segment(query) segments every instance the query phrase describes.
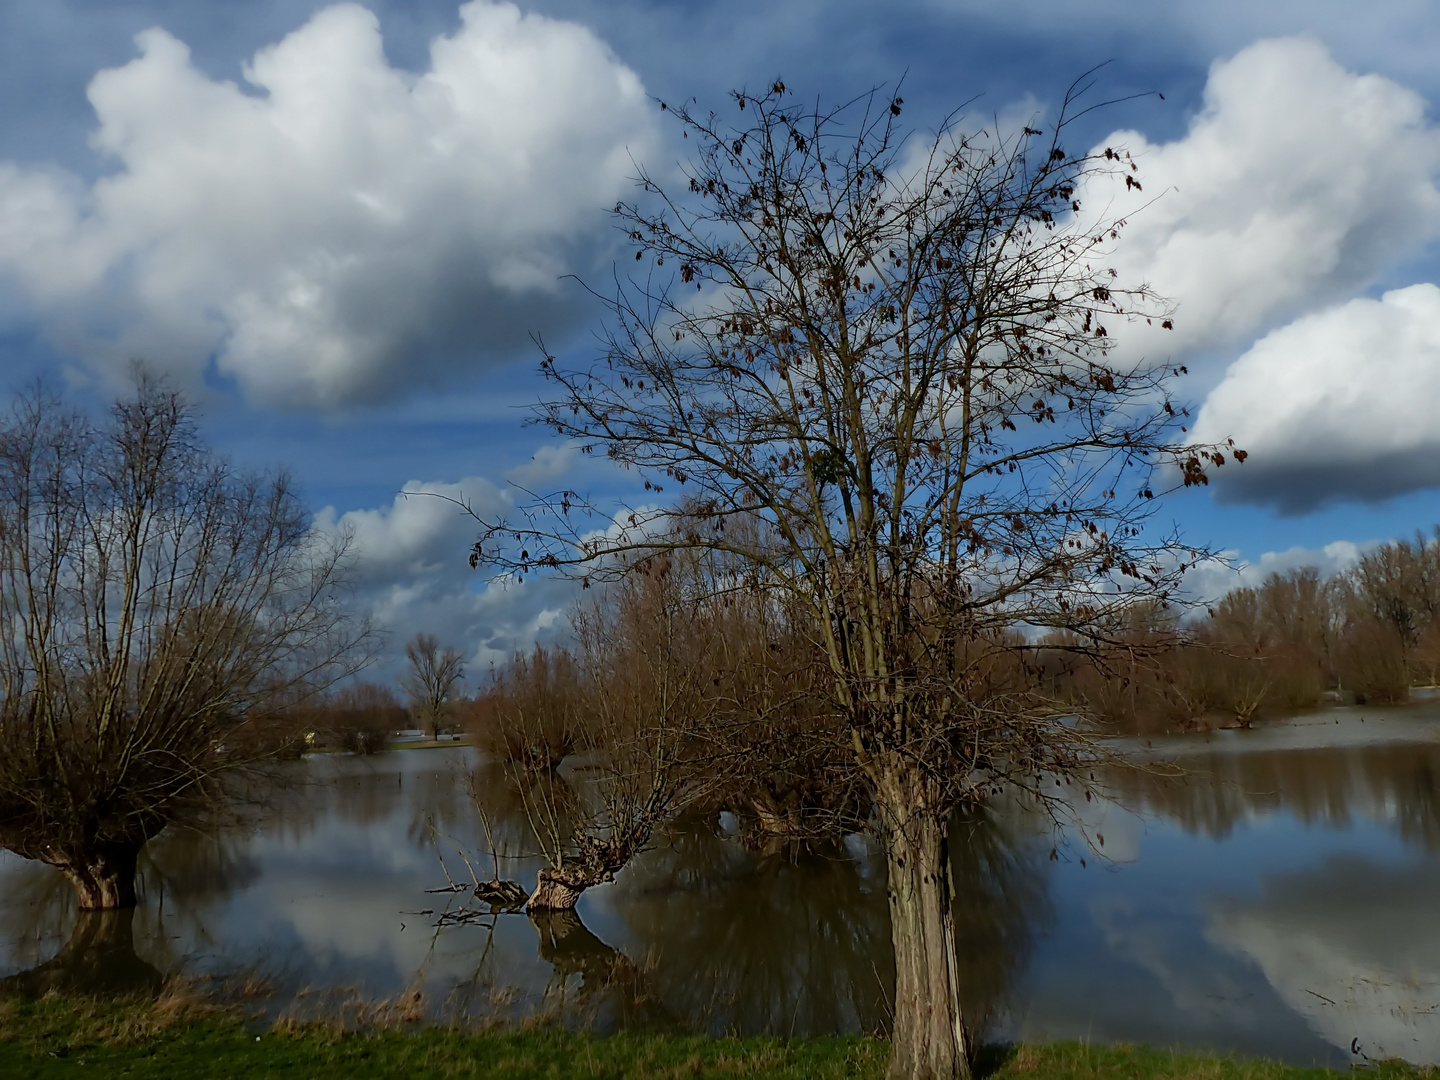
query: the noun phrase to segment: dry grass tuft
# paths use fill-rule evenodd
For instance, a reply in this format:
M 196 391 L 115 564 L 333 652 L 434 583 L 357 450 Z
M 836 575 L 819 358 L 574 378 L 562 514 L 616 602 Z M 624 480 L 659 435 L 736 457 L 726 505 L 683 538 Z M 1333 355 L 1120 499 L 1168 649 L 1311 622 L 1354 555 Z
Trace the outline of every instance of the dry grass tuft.
M 1040 1056 L 1037 1050 L 1033 1047 L 1027 1045 L 1018 1047 L 1006 1067 L 1006 1071 L 1012 1073 L 1026 1073 L 1034 1071 L 1040 1065 Z
M 383 1030 L 392 1030 L 419 1025 L 427 1019 L 423 995 L 418 987 L 412 987 L 393 997 L 377 1001 L 357 1004 L 353 1012 L 355 1025 L 360 1029 Z
M 42 1046 L 48 1051 L 96 1046 L 137 1046 L 181 1026 L 233 1017 L 231 1010 L 207 998 L 198 981 L 186 978 L 173 978 L 167 981 L 156 998 L 136 997 L 107 1000 L 63 995 L 52 991 L 38 999 L 14 998 L 0 999 L 0 1034 L 32 1047 Z

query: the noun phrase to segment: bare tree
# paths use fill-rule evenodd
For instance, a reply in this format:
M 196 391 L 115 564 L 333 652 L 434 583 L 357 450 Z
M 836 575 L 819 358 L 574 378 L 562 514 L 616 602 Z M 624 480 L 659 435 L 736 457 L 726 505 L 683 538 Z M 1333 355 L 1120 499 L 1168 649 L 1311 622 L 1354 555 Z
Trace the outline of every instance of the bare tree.
M 1157 490 L 1204 482 L 1232 448 L 1185 445 L 1184 415 L 1167 390 L 1180 368 L 1116 357 L 1110 349 L 1126 320 L 1170 321 L 1170 311 L 1140 283 L 1122 283 L 1105 263 L 1123 225 L 1078 207 L 1080 191 L 1139 181 L 1123 149 L 1075 155 L 1060 144 L 1076 107 L 1072 91 L 1053 131 L 962 130 L 950 122 L 925 147 L 906 142 L 897 124 L 902 102 L 868 97 L 833 111 L 804 106 L 780 82 L 761 95 L 735 94 L 733 119 L 671 108 L 695 151 L 681 192 L 642 172 L 643 199 L 616 209 L 650 275 L 617 282 L 603 357 L 571 367 L 548 355 L 541 366 L 554 389 L 540 415 L 557 433 L 642 474 L 649 493 L 680 485 L 689 498 L 658 510 L 599 505 L 567 490 L 484 527 L 472 558 L 520 574 L 554 569 L 596 579 L 623 567 L 614 554 L 692 546 L 726 551 L 752 564 L 761 583 L 806 607 L 829 674 L 823 685 L 870 791 L 885 839 L 897 975 L 891 1075 L 954 1077 L 969 1068 L 955 970 L 947 827 L 952 809 L 1013 783 L 1053 796 L 1055 778 L 1088 769 L 1096 742 L 1029 678 L 1028 635 L 1048 627 L 1091 641 L 1135 595 L 1166 596 L 1195 552 L 1145 523 Z M 728 525 L 760 515 L 781 541 L 754 547 Z
M 437 736 L 444 723 L 448 708 L 463 677 L 463 659 L 458 650 L 448 646 L 442 650 L 435 636 L 420 633 L 406 647 L 406 654 L 411 667 L 403 682 L 403 687 L 409 697 L 414 714 L 433 736 Z
M 1313 709 L 1328 696 L 1350 694 L 1369 702 L 1407 702 L 1414 684 L 1433 684 L 1440 675 L 1440 541 L 1422 534 L 1376 546 L 1350 567 L 1327 578 L 1313 565 L 1267 576 L 1258 586 L 1235 588 L 1216 601 L 1202 618 L 1181 622 L 1178 611 L 1134 605 L 1113 628 L 1105 646 L 1085 658 L 1047 656 L 1047 674 L 1058 693 L 1121 728 L 1141 730 L 1239 725 Z
M 298 714 L 307 727 L 307 739 L 352 753 L 373 754 L 385 750 L 394 733 L 408 724 L 408 715 L 388 686 L 369 682 L 358 682 L 315 702 Z
M 1362 679 L 1374 697 L 1407 700 L 1412 682 L 1435 683 L 1440 666 L 1440 526 L 1430 538 L 1419 532 L 1412 540 L 1394 540 L 1369 552 L 1340 578 L 1340 593 L 1357 666 L 1366 672 Z
M 574 751 L 581 740 L 581 708 L 585 697 L 583 666 L 567 648 L 550 649 L 538 644 L 528 657 L 517 653 L 506 666 L 492 673 L 490 684 L 476 695 L 467 725 L 474 744 L 494 762 L 526 772 L 553 772 Z
M 94 423 L 41 391 L 21 398 L 0 426 L 0 846 L 59 868 L 74 886 L 82 910 L 132 906 L 136 858 L 144 844 L 171 823 L 194 822 L 224 804 L 227 780 L 242 779 L 294 734 L 283 730 L 283 711 L 358 666 L 367 630 L 346 615 L 340 591 L 346 544 L 316 535 L 286 475 L 239 475 L 199 443 L 188 402 L 141 372 L 133 395 L 116 402 L 106 423 Z
M 518 795 L 545 862 L 526 907 L 532 912 L 572 909 L 585 889 L 610 881 L 679 815 L 722 787 L 726 774 L 714 728 L 729 710 L 716 656 L 724 650 L 724 623 L 709 591 L 697 589 L 697 552 L 652 558 L 612 585 L 601 599 L 574 614 L 579 670 L 562 680 L 529 681 L 529 692 L 496 697 L 493 719 L 506 743 L 523 747 L 538 741 L 538 750 L 508 754 L 507 780 Z M 567 775 L 534 766 L 553 742 L 549 717 L 562 710 L 568 713 L 569 748 L 574 766 Z

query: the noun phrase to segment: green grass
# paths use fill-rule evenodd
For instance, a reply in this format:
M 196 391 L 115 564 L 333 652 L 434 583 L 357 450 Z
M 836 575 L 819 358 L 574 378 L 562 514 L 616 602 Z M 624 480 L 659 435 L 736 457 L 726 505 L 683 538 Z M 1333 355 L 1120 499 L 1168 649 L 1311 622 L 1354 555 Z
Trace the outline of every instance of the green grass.
M 1074 1043 L 1024 1045 L 1004 1051 L 994 1063 L 993 1080 L 1155 1080 L 1327 1080 L 1354 1075 L 1351 1071 L 1289 1065 L 1267 1060 L 1179 1053 L 1123 1044 L 1104 1046 Z M 1398 1062 L 1386 1062 L 1364 1070 L 1365 1080 L 1413 1080 L 1432 1077 L 1431 1069 L 1421 1069 Z
M 798 1040 L 633 1034 L 598 1037 L 552 1028 L 471 1033 L 442 1028 L 388 1029 L 349 1033 L 327 1025 L 285 1026 L 255 1033 L 234 1014 L 173 995 L 158 1002 L 110 1004 L 56 999 L 0 1001 L 0 1077 L 42 1080 L 64 1077 L 143 1078 L 211 1078 L 232 1080 L 402 1077 L 406 1080 L 461 1077 L 513 1080 L 548 1078 L 651 1080 L 690 1078 L 882 1078 L 887 1048 L 880 1040 L 859 1037 Z M 1174 1054 L 1137 1047 L 1053 1044 L 988 1052 L 980 1070 L 993 1080 L 1332 1080 L 1342 1073 L 1263 1061 Z M 1386 1064 L 1366 1071 L 1372 1079 L 1429 1077 L 1430 1071 Z
M 468 1033 L 444 1028 L 385 1028 L 350 1033 L 329 1025 L 286 1025 L 256 1033 L 233 1014 L 173 995 L 156 1003 L 103 1004 L 54 998 L 0 1002 L 0 1077 L 191 1078 L 305 1078 L 404 1078 L 410 1080 L 470 1077 L 515 1080 L 534 1078 L 641 1078 L 702 1077 L 829 1078 L 878 1077 L 883 1073 L 885 1046 L 875 1040 L 836 1038 L 787 1043 L 771 1039 L 737 1039 L 629 1034 L 598 1038 L 554 1028 Z

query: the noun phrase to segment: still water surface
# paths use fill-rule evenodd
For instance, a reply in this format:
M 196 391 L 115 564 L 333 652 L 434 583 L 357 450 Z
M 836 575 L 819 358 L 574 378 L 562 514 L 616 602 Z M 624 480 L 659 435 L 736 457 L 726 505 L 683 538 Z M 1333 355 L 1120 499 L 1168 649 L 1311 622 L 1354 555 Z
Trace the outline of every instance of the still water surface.
M 830 858 L 762 858 L 705 831 L 684 832 L 581 900 L 578 917 L 537 923 L 516 914 L 438 930 L 433 923 L 455 896 L 425 892 L 455 880 L 470 880 L 460 850 L 486 878 L 492 871 L 468 784 L 494 782 L 466 749 L 403 750 L 371 759 L 321 755 L 293 765 L 293 783 L 253 825 L 217 836 L 164 835 L 151 845 L 142 876 L 144 901 L 133 917 L 77 921 L 69 891 L 55 871 L 0 853 L 0 980 L 36 987 L 84 970 L 130 985 L 177 972 L 200 978 L 255 975 L 268 1011 L 327 1011 L 348 1000 L 391 998 L 416 989 L 432 1016 L 513 1016 L 545 1011 L 570 1022 L 798 1034 L 883 1028 L 891 966 L 881 860 L 858 836 Z M 1341 710 L 1262 730 L 1156 740 L 1154 751 L 1179 760 L 1189 775 L 1183 782 L 1130 772 L 1112 780 L 1116 801 L 1084 803 L 1078 821 L 1060 832 L 1012 808 L 960 825 L 956 859 L 962 976 L 969 1015 L 994 1039 L 1086 1039 L 1227 1050 L 1333 1064 L 1392 1056 L 1440 1064 L 1440 710 Z M 527 848 L 522 817 L 498 815 L 492 832 L 502 852 Z M 502 860 L 501 875 L 533 883 L 534 861 Z

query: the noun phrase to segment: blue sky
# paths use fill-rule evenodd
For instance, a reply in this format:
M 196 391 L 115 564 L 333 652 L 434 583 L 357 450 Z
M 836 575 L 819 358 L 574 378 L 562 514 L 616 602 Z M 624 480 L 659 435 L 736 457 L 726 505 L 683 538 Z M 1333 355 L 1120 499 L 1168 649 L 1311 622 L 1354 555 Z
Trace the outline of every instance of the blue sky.
M 614 483 L 521 422 L 536 391 L 534 332 L 559 348 L 582 349 L 599 313 L 563 275 L 602 277 L 619 247 L 603 209 L 628 192 L 633 158 L 662 171 L 683 155 L 652 99 L 719 101 L 726 90 L 784 79 L 793 90 L 832 101 L 902 79 L 907 118 L 922 135 L 962 101 L 980 115 L 1045 117 L 1072 78 L 1099 63 L 1105 96 L 1159 92 L 1086 117 L 1076 141 L 1130 145 L 1156 202 L 1134 215 L 1120 261 L 1178 302 L 1177 336 L 1161 345 L 1136 337 L 1125 348 L 1165 348 L 1194 372 L 1184 387 L 1202 435 L 1234 435 L 1253 455 L 1242 474 L 1167 506 L 1192 540 L 1231 550 L 1255 572 L 1307 560 L 1339 566 L 1362 545 L 1440 522 L 1440 428 L 1432 420 L 1440 385 L 1440 137 L 1431 106 L 1440 94 L 1440 17 L 1427 2 L 1105 2 L 644 2 L 389 0 L 332 5 L 302 0 L 53 0 L 0 3 L 0 365 L 8 391 L 41 373 L 99 400 L 135 355 L 168 372 L 201 400 L 211 441 L 240 462 L 291 467 L 325 526 L 353 529 L 362 558 L 357 596 L 399 642 L 426 629 L 465 648 L 474 669 L 557 626 L 569 593 L 554 582 L 490 588 L 464 565 L 472 529 L 444 503 L 399 494 L 424 488 L 503 505 L 510 482 Z

